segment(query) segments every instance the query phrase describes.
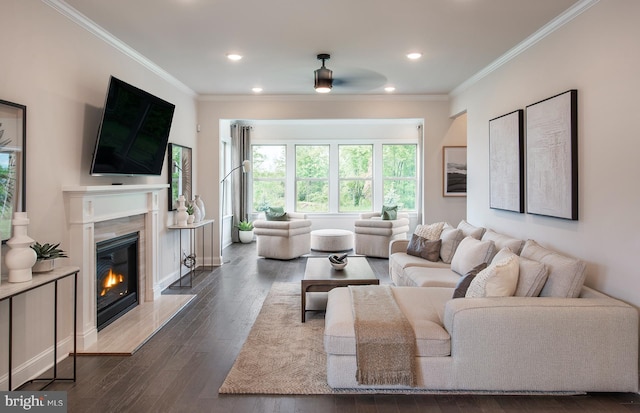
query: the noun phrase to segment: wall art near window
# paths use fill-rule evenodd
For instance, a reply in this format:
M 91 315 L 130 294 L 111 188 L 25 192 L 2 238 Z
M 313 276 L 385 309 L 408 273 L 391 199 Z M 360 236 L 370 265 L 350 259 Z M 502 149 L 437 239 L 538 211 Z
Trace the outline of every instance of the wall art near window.
M 577 115 L 577 90 L 571 90 L 528 106 L 526 112 L 527 213 L 573 220 L 578 220 L 578 198 Z
M 443 196 L 466 196 L 467 190 L 467 146 L 445 146 L 443 149 Z
M 518 110 L 493 119 L 489 120 L 489 142 L 490 208 L 524 213 L 524 135 L 523 110 Z
M 168 207 L 170 211 L 176 210 L 178 206 L 178 199 L 180 195 L 184 195 L 185 199 L 189 201 L 193 199 L 192 192 L 192 149 L 181 145 L 170 143 L 168 152 L 170 157 L 169 168 L 169 203 Z
M 0 232 L 3 243 L 12 237 L 12 227 L 11 223 L 14 212 L 25 212 L 26 200 L 25 178 L 26 174 L 25 150 L 26 146 L 26 106 L 6 101 L 0 99 Z

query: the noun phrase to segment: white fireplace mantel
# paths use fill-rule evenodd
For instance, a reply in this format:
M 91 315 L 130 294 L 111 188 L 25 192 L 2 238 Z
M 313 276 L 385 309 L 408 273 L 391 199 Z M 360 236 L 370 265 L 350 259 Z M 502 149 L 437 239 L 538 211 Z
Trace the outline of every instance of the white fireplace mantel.
M 80 276 L 78 280 L 78 347 L 84 349 L 97 342 L 96 313 L 96 277 L 95 236 L 94 225 L 99 222 L 138 215 L 144 215 L 146 244 L 145 265 L 147 275 L 145 279 L 145 297 L 140 298 L 145 301 L 153 301 L 162 294 L 159 282 L 159 243 L 158 239 L 159 229 L 158 218 L 159 210 L 158 203 L 159 191 L 168 188 L 169 184 L 146 184 L 140 185 L 74 186 L 63 186 L 63 191 L 69 234 L 69 243 L 68 254 L 72 265 L 80 267 Z

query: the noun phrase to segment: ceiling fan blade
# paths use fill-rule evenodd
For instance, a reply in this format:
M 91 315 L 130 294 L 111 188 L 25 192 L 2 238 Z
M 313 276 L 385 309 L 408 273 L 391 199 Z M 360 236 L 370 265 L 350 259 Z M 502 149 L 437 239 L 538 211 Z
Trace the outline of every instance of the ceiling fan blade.
M 384 86 L 387 80 L 385 76 L 373 71 L 364 69 L 348 69 L 343 70 L 336 70 L 334 71 L 344 75 L 334 76 L 333 85 L 337 87 L 362 90 L 369 90 Z

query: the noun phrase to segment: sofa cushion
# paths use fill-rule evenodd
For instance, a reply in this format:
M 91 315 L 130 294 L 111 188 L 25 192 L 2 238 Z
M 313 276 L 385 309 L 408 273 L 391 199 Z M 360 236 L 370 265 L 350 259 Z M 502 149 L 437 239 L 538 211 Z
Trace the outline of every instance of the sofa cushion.
M 441 287 L 454 288 L 460 279 L 460 275 L 448 268 L 409 267 L 404 269 L 402 285 L 406 286 L 429 287 Z
M 442 241 L 440 253 L 440 258 L 445 264 L 450 264 L 453 257 L 457 248 L 464 237 L 462 230 L 450 227 L 445 227 L 441 233 L 440 238 Z
M 519 271 L 518 257 L 514 254 L 506 258 L 497 262 L 493 263 L 479 273 L 472 281 L 466 293 L 465 297 L 469 298 L 492 297 L 504 297 L 513 295 L 517 286 Z
M 510 237 L 506 235 L 498 233 L 488 228 L 483 235 L 481 239 L 484 240 L 489 240 L 493 241 L 496 247 L 496 252 L 506 247 L 510 249 L 514 254 L 519 255 L 526 241 L 519 239 Z
M 519 268 L 518 284 L 514 296 L 530 297 L 534 297 L 538 296 L 546 281 L 548 272 L 546 266 L 542 263 L 519 256 L 518 258 Z M 497 262 L 515 254 L 510 249 L 506 247 L 500 250 L 494 257 L 492 262 Z
M 396 287 L 392 287 L 393 294 L 399 307 L 414 329 L 416 340 L 416 351 L 418 356 L 435 357 L 450 356 L 450 337 L 442 324 L 445 303 L 451 298 L 452 288 L 435 288 L 431 289 Z M 327 354 L 342 355 L 355 355 L 356 349 L 352 310 L 351 297 L 347 287 L 334 288 L 329 292 L 327 310 L 325 317 L 324 347 Z
M 420 236 L 429 240 L 435 240 L 439 239 L 445 224 L 444 222 L 440 222 L 427 225 L 418 225 L 414 231 L 414 233 Z
M 411 239 L 407 247 L 407 254 L 415 256 L 434 262 L 438 261 L 440 256 L 441 240 L 431 241 L 416 234 L 412 234 Z
M 485 232 L 485 228 L 481 227 L 477 227 L 469 223 L 465 220 L 462 220 L 459 224 L 457 228 L 462 230 L 465 236 L 465 237 L 470 236 L 476 239 L 480 240 Z
M 575 298 L 579 296 L 582 287 L 586 276 L 586 264 L 581 260 L 565 256 L 543 247 L 538 244 L 533 240 L 527 240 L 521 254 L 522 257 L 531 259 L 545 264 L 548 270 L 547 279 L 540 293 L 540 297 L 562 297 Z
M 482 263 L 489 263 L 494 254 L 494 249 L 495 247 L 493 241 L 481 241 L 470 236 L 468 236 L 462 240 L 455 253 L 451 262 L 451 269 L 460 275 L 465 275 L 475 267 Z
M 457 284 L 453 294 L 452 298 L 464 298 L 469 287 L 474 278 L 483 270 L 487 267 L 487 263 L 482 263 L 474 268 L 465 275 L 461 277 Z

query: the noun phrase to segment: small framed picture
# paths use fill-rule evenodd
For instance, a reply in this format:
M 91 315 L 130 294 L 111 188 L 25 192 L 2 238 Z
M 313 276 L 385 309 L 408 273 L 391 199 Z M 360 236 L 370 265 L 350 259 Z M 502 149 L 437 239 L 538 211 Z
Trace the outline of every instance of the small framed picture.
M 445 146 L 443 149 L 443 197 L 453 196 L 462 197 L 467 195 L 467 146 Z

